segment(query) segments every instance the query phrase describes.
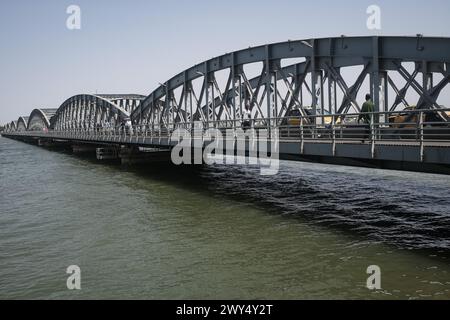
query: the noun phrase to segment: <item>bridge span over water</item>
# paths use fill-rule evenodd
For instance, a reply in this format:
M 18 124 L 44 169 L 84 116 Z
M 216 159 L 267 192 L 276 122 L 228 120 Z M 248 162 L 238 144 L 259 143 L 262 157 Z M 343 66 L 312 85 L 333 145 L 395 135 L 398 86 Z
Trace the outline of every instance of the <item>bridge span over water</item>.
M 179 142 L 172 136 L 175 130 L 183 129 L 191 133 L 200 125 L 204 133 L 211 129 L 223 131 L 253 130 L 257 134 L 263 131 L 268 132 L 270 141 L 276 139 L 280 158 L 445 173 L 450 173 L 450 111 L 448 101 L 444 101 L 444 93 L 450 93 L 450 38 L 418 37 L 345 37 L 301 40 L 270 44 L 225 54 L 196 65 L 165 81 L 147 96 L 130 94 L 124 95 L 78 95 L 68 99 L 55 109 L 34 109 L 29 116 L 24 116 L 6 125 L 2 136 L 30 141 L 101 146 L 125 146 L 129 148 L 146 147 L 169 149 Z M 374 106 L 373 112 L 361 114 L 365 93 L 370 93 Z M 202 134 L 201 147 L 211 142 L 212 137 Z

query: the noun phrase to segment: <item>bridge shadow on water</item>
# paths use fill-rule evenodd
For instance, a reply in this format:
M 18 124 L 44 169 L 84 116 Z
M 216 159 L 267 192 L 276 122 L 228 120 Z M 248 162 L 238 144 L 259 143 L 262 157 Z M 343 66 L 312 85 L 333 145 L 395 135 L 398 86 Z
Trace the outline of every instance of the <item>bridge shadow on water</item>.
M 260 176 L 258 168 L 243 166 L 183 166 L 165 165 L 135 166 L 124 169 L 143 179 L 158 180 L 188 190 L 199 192 L 214 197 L 224 197 L 231 200 L 250 204 L 270 214 L 279 215 L 289 219 L 296 219 L 304 223 L 322 227 L 344 233 L 361 241 L 381 243 L 400 249 L 409 250 L 429 256 L 437 254 L 441 257 L 450 257 L 450 215 L 441 210 L 450 207 L 446 199 L 438 199 L 420 200 L 414 192 L 397 190 L 397 194 L 383 194 L 383 186 L 379 184 L 381 179 L 375 179 L 351 185 L 353 181 L 341 181 L 335 185 L 333 180 L 328 180 L 325 173 L 303 175 L 302 172 L 294 172 L 295 164 L 285 162 L 277 176 Z M 437 208 L 436 205 L 439 201 L 443 202 Z M 370 191 L 376 195 L 369 195 Z
M 72 155 L 93 165 L 109 166 L 113 169 L 136 175 L 136 178 L 162 182 L 179 188 L 197 192 L 213 197 L 219 197 L 249 204 L 270 214 L 281 216 L 287 219 L 295 219 L 304 223 L 341 232 L 360 242 L 382 243 L 397 249 L 409 250 L 433 259 L 450 258 L 450 214 L 446 208 L 450 208 L 450 201 L 438 195 L 434 197 L 420 197 L 420 192 L 410 188 L 403 189 L 398 186 L 386 191 L 384 176 L 378 176 L 363 180 L 351 176 L 352 167 L 347 168 L 332 166 L 324 166 L 315 172 L 315 168 L 306 171 L 296 167 L 298 163 L 282 162 L 279 174 L 272 176 L 260 176 L 259 168 L 248 166 L 227 166 L 223 165 L 209 166 L 176 166 L 172 164 L 152 164 L 124 166 L 114 161 L 108 162 L 98 162 L 94 156 Z M 60 151 L 69 155 L 70 151 Z

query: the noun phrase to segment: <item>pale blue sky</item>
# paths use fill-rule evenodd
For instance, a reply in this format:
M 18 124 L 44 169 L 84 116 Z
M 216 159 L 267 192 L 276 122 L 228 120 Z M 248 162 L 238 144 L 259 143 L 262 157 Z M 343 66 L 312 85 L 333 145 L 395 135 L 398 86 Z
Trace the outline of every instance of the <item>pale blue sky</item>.
M 450 2 L 446 0 L 410 1 L 345 0 L 337 1 L 292 1 L 286 0 L 258 1 L 230 0 L 224 1 L 126 0 L 1 0 L 0 5 L 0 123 L 16 120 L 19 115 L 28 115 L 32 109 L 37 107 L 56 108 L 67 98 L 78 93 L 136 93 L 147 95 L 158 85 L 182 70 L 211 57 L 251 46 L 291 39 L 297 39 L 346 35 L 371 35 L 375 33 L 366 29 L 366 8 L 371 4 L 378 4 L 382 10 L 382 35 L 413 35 L 420 33 L 429 36 L 450 36 Z M 82 12 L 82 30 L 72 32 L 66 28 L 66 8 L 72 4 L 80 5 Z

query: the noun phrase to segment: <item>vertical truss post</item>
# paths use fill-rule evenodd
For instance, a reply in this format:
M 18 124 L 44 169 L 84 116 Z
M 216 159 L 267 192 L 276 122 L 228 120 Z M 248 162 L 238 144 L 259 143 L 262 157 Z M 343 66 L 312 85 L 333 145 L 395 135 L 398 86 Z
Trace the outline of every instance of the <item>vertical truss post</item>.
M 333 122 L 331 123 L 332 129 L 332 153 L 334 157 L 336 154 L 336 139 L 335 122 L 335 117 L 333 116 L 331 121 Z
M 275 70 L 273 70 L 268 72 L 267 91 L 268 102 L 267 105 L 267 119 L 269 127 L 276 126 L 276 122 L 275 118 L 277 117 L 277 84 L 276 86 L 277 78 L 277 74 Z
M 69 129 L 71 129 L 72 130 L 74 126 L 74 113 L 75 105 L 72 101 L 69 106 Z
M 319 98 L 318 96 L 320 102 L 321 114 L 323 115 L 325 114 L 325 110 L 324 91 L 324 74 L 323 70 L 320 70 L 318 74 L 318 79 L 320 87 L 320 95 L 318 92 Z
M 241 120 L 243 113 L 243 107 L 244 109 L 243 102 L 244 104 L 243 88 L 242 77 L 240 73 L 238 76 L 238 90 L 239 100 L 238 109 L 239 113 L 238 118 L 239 119 Z
M 210 114 L 209 101 L 209 81 L 208 77 L 209 73 L 207 61 L 204 64 L 204 88 L 205 92 L 204 93 L 205 97 L 206 115 L 206 129 L 209 129 Z M 198 99 L 201 101 L 201 98 Z M 201 103 L 200 106 L 201 108 Z
M 84 111 L 82 99 L 83 99 L 82 97 L 78 97 L 76 101 L 75 102 L 77 103 L 78 107 L 78 127 L 79 131 L 82 131 L 83 127 L 83 121 Z
M 142 126 L 144 120 L 143 115 L 143 107 L 141 104 L 139 107 L 139 122 Z M 137 100 L 134 106 L 134 109 L 137 108 Z
M 151 131 L 152 141 L 153 143 L 153 138 L 155 134 L 155 122 L 157 115 L 157 110 L 155 106 L 155 101 L 153 93 L 151 96 L 151 99 L 149 111 L 149 115 L 151 119 Z M 156 124 L 157 126 L 157 123 Z
M 372 92 L 373 90 L 373 95 L 374 111 L 379 113 L 380 109 L 380 79 L 379 56 L 379 39 L 376 35 L 372 39 L 372 50 L 373 55 L 372 60 L 371 87 Z M 378 116 L 373 119 L 378 123 L 380 122 Z
M 64 129 L 67 130 L 68 128 L 67 121 L 68 123 L 68 117 L 69 105 L 67 105 L 64 110 L 63 114 L 64 124 Z M 25 131 L 26 129 L 26 124 L 25 126 Z
M 171 130 L 173 130 L 175 129 L 176 121 L 176 109 L 175 98 L 175 94 L 173 90 L 170 90 L 169 94 L 170 96 L 170 108 L 172 125 L 171 126 Z
M 192 130 L 194 125 L 193 108 L 193 107 L 192 84 L 190 81 L 187 85 L 188 87 L 187 86 L 188 95 L 189 109 L 190 115 L 189 113 L 190 125 L 190 130 Z
M 101 102 L 97 104 L 96 109 L 96 113 L 95 122 L 97 126 L 97 128 L 99 131 L 101 126 L 98 124 L 101 124 L 101 120 L 102 114 L 101 112 L 103 108 L 102 109 L 103 101 L 99 101 Z
M 97 114 L 96 112 L 98 103 L 98 99 L 97 98 L 93 101 L 96 101 L 91 105 L 90 114 L 90 123 L 91 131 L 95 131 L 96 118 Z
M 90 131 L 91 113 L 92 100 L 91 102 L 90 99 L 87 99 L 86 112 L 86 130 L 87 132 Z
M 236 129 L 239 122 L 240 123 L 241 123 L 243 111 L 243 87 L 241 73 L 240 69 L 236 69 L 233 82 L 233 98 L 234 120 L 234 129 Z M 240 68 L 238 67 L 236 66 L 236 68 Z
M 75 110 L 76 112 L 76 105 L 73 103 L 71 103 L 71 129 L 73 130 L 75 126 L 75 124 L 74 120 L 76 119 L 75 114 L 76 116 Z
M 83 97 L 79 97 L 77 100 L 79 107 L 79 125 L 80 133 L 84 128 L 84 115 L 85 109 L 83 103 L 84 98 Z
M 162 117 L 165 117 L 166 119 L 166 126 L 167 134 L 169 133 L 170 127 L 170 100 L 169 93 L 168 84 L 166 81 L 165 86 L 165 104 L 164 111 Z
M 70 102 L 69 107 L 69 119 L 70 123 L 69 128 L 72 129 L 74 128 L 75 110 L 76 106 L 75 102 Z
M 88 114 L 89 98 L 85 96 L 84 99 L 83 103 L 84 105 L 84 127 L 83 125 L 84 131 L 87 131 L 88 125 Z
M 62 129 L 66 128 L 65 127 L 65 115 L 66 109 L 64 109 L 61 116 L 62 120 L 61 118 L 62 122 Z
M 75 102 L 73 102 L 73 109 L 74 114 L 73 115 L 73 127 L 74 129 L 78 129 L 78 125 L 79 111 L 78 104 L 75 100 Z
M 265 49 L 266 57 L 265 61 L 266 81 L 266 90 L 267 116 L 266 121 L 269 137 L 271 134 L 271 111 L 272 107 L 271 103 L 272 99 L 272 87 L 271 89 L 272 79 L 271 73 L 272 71 L 270 61 L 270 46 L 266 44 Z
M 304 154 L 304 119 L 302 115 L 300 117 L 300 154 Z
M 422 111 L 419 114 L 419 129 L 420 147 L 420 162 L 423 162 L 424 160 L 424 115 Z
M 215 122 L 219 119 L 216 119 L 216 112 L 215 107 L 216 109 L 215 102 L 215 94 L 214 79 L 214 75 L 212 72 L 211 74 L 208 78 L 208 86 L 211 93 L 211 109 L 212 115 L 211 119 L 213 123 L 213 128 L 217 127 L 217 123 Z
M 64 110 L 63 114 L 63 118 L 64 128 L 65 130 L 69 129 L 68 121 L 69 119 L 70 103 L 69 103 Z
M 98 98 L 95 98 L 94 101 L 89 104 L 89 121 L 88 125 L 89 127 L 89 131 L 92 131 L 93 127 L 93 123 L 95 115 L 95 107 L 97 103 Z
M 276 119 L 278 116 L 278 88 L 277 84 L 278 80 L 278 64 L 277 66 L 274 70 L 271 75 L 271 81 L 273 81 L 272 88 L 273 86 L 273 90 L 272 99 L 273 99 L 272 104 L 272 112 L 271 117 L 276 118 L 273 122 L 274 126 L 278 125 L 277 124 L 278 119 Z
M 380 83 L 379 90 L 378 89 L 379 95 L 380 111 L 387 112 L 389 111 L 388 90 L 388 76 L 386 71 L 380 71 L 379 74 Z M 388 117 L 386 113 L 385 113 L 380 116 L 379 123 L 386 123 L 389 121 Z
M 336 90 L 337 92 L 336 82 L 332 77 L 330 73 L 328 73 L 328 100 L 329 105 L 328 112 L 331 114 L 336 114 L 337 112 L 337 99 Z
M 236 102 L 236 82 L 239 86 L 238 81 L 238 79 L 236 79 L 236 72 L 235 55 L 233 52 L 231 55 L 231 68 L 230 73 L 231 71 L 232 87 L 232 98 L 233 112 L 232 117 L 233 115 L 233 120 L 232 125 L 233 123 L 233 129 L 236 130 L 237 125 L 237 121 Z
M 433 87 L 433 75 L 430 71 L 429 73 L 428 62 L 423 60 L 422 65 L 423 85 L 424 93 L 427 94 L 428 94 Z
M 83 104 L 83 97 L 81 97 L 77 99 L 77 101 L 79 108 L 79 128 L 81 132 L 84 128 L 84 112 L 85 110 Z
M 317 90 L 316 86 L 317 82 L 316 61 L 315 50 L 316 52 L 315 45 L 315 41 L 314 38 L 311 42 L 312 47 L 311 62 L 311 84 L 312 104 L 312 110 L 313 116 L 317 115 L 317 99 L 316 90 Z M 317 123 L 317 118 L 314 118 L 314 122 Z
M 331 114 L 336 114 L 338 109 L 337 104 L 337 83 L 332 74 L 331 70 L 327 70 L 326 74 L 328 86 L 328 112 Z M 329 42 L 329 46 L 330 66 L 332 67 L 334 66 L 335 46 L 336 45 L 334 40 L 330 38 Z M 333 122 L 333 127 L 335 123 L 336 122 Z
M 314 72 L 314 79 L 313 84 L 314 90 L 312 91 L 314 98 L 313 97 L 314 105 L 314 112 L 316 116 L 317 114 L 317 110 L 320 110 L 320 114 L 323 116 L 324 114 L 324 104 L 323 83 L 323 72 L 324 71 L 315 69 Z M 316 124 L 323 124 L 324 120 L 323 117 L 317 117 L 316 118 Z
M 299 65 L 298 63 L 295 67 L 295 74 L 293 78 L 294 92 L 297 92 L 297 99 L 300 105 L 298 107 L 302 108 L 303 106 L 303 83 L 304 79 L 299 69 L 300 69 Z M 306 67 L 304 72 L 306 73 Z
M 301 87 L 298 89 L 299 95 L 298 99 L 300 103 L 300 107 L 303 107 L 304 106 L 303 99 L 303 83 L 299 83 L 298 78 L 297 76 L 296 78 L 296 86 L 297 86 Z
M 375 126 L 375 121 L 374 123 L 376 116 L 375 118 L 373 113 L 369 116 L 371 117 L 370 126 L 370 136 L 371 152 L 371 156 L 373 160 L 375 157 L 375 143 L 376 139 Z
M 67 130 L 67 125 L 68 117 L 67 115 L 68 111 L 68 107 L 66 107 L 63 113 L 63 129 L 66 130 Z
M 184 128 L 187 129 L 187 124 L 191 119 L 192 112 L 190 109 L 192 108 L 192 104 L 191 104 L 189 88 L 188 89 L 187 74 L 185 70 L 184 75 L 183 91 L 184 95 L 184 112 L 185 114 L 184 121 L 185 119 Z M 189 118 L 188 116 L 189 113 Z
M 186 71 L 184 71 L 183 76 L 183 93 L 184 95 L 183 102 L 181 107 L 182 109 L 184 104 L 184 126 L 183 124 L 184 129 L 187 129 L 187 124 L 190 119 L 190 116 L 188 119 L 188 114 L 189 104 L 189 96 L 187 82 L 187 75 Z
M 78 121 L 79 113 L 78 104 L 75 102 L 73 102 L 74 113 L 73 118 L 74 123 L 73 126 L 74 124 L 74 129 L 78 129 Z

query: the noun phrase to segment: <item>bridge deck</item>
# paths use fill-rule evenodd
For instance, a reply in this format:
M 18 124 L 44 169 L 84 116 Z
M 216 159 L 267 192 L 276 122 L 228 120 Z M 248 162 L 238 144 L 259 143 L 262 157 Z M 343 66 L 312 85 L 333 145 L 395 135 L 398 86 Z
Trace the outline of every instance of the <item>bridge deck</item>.
M 435 140 L 426 141 L 408 140 L 379 140 L 375 141 L 367 140 L 363 143 L 360 139 L 313 139 L 283 138 L 279 141 L 279 154 L 280 158 L 322 157 L 331 158 L 352 159 L 360 161 L 387 161 L 415 163 L 419 166 L 427 164 L 450 166 L 450 141 L 445 140 L 441 141 Z M 103 145 L 119 144 L 146 147 L 173 147 L 178 141 L 172 141 L 166 136 L 147 136 L 142 134 L 128 135 L 121 135 L 90 132 L 79 133 L 73 132 L 16 132 L 2 135 L 13 138 L 56 141 L 74 143 L 85 143 Z M 204 138 L 200 145 L 205 146 L 212 141 Z

